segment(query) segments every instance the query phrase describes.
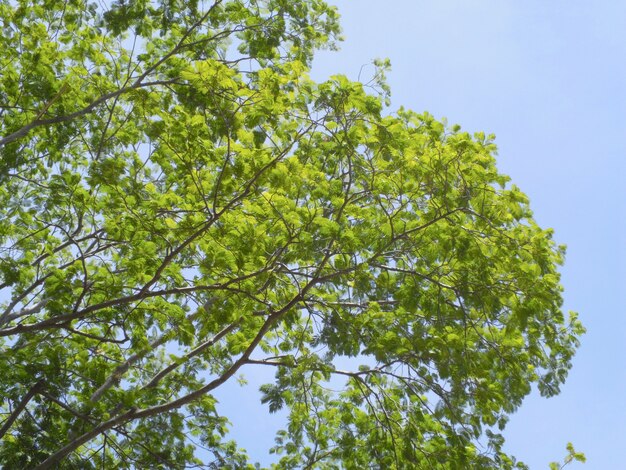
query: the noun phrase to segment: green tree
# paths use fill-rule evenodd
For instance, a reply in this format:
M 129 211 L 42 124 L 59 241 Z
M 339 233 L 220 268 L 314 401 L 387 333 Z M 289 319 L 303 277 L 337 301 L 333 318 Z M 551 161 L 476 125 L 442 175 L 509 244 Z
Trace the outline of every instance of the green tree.
M 524 468 L 503 452 L 500 431 L 535 383 L 544 395 L 558 394 L 583 329 L 573 313 L 564 319 L 558 270 L 564 252 L 533 219 L 526 196 L 495 169 L 493 137 L 451 129 L 427 114 L 386 111 L 383 68 L 368 87 L 339 76 L 317 84 L 306 75 L 315 49 L 334 46 L 339 34 L 336 11 L 321 0 L 118 0 L 112 3 L 83 0 L 16 0 L 0 2 L 0 153 L 0 286 L 2 290 L 0 317 L 0 462 L 4 468 L 246 468 L 249 458 L 227 435 L 228 418 L 218 413 L 212 392 L 252 367 L 275 368 L 275 381 L 260 388 L 270 413 L 285 407 L 289 417 L 276 439 L 281 468 Z M 353 370 L 340 370 L 335 363 L 346 356 L 363 365 Z M 339 392 L 326 387 L 330 379 L 344 384 Z M 208 450 L 198 453 L 194 441 Z

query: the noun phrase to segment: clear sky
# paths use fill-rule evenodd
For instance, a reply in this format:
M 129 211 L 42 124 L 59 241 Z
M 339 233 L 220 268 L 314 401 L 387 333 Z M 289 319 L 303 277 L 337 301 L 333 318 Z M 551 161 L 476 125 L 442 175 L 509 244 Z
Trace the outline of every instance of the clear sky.
M 568 254 L 563 274 L 565 309 L 578 311 L 587 329 L 567 383 L 558 397 L 547 399 L 532 394 L 512 419 L 505 432 L 508 450 L 534 469 L 545 469 L 551 460 L 562 460 L 568 440 L 587 455 L 587 465 L 573 464 L 567 469 L 625 469 L 624 448 L 626 441 L 626 241 L 626 185 L 626 2 L 615 0 L 333 0 L 342 15 L 345 40 L 339 52 L 319 53 L 312 74 L 318 81 L 338 72 L 356 80 L 362 67 L 378 57 L 391 59 L 392 110 L 402 106 L 459 124 L 466 130 L 495 133 L 499 150 L 498 167 L 529 195 L 539 225 L 554 228 L 556 242 L 568 244 Z M 280 420 L 254 405 L 246 389 L 225 392 L 224 402 L 237 403 L 234 436 L 241 438 L 240 444 L 251 444 L 251 457 L 268 461 L 254 450 L 273 443 L 273 429 Z

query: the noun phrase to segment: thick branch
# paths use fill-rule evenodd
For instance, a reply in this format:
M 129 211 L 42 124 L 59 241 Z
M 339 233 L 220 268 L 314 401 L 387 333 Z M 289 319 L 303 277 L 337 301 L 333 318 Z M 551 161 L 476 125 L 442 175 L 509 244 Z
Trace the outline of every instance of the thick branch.
M 216 343 L 236 328 L 241 323 L 242 319 L 241 317 L 240 319 L 229 325 L 209 340 L 208 340 L 201 344 L 191 351 L 183 356 L 184 362 L 198 355 Z M 168 366 L 155 375 L 149 383 L 145 385 L 145 388 L 155 387 L 162 378 L 177 368 L 183 363 L 173 363 Z
M 18 312 L 11 314 L 9 309 L 7 310 L 0 315 L 0 326 L 10 322 L 10 321 L 21 317 L 26 316 L 37 313 L 43 309 L 49 301 L 49 298 L 45 298 L 39 302 L 32 307 L 23 309 Z
M 104 393 L 119 382 L 124 374 L 129 370 L 129 368 L 151 351 L 152 351 L 166 342 L 170 339 L 173 331 L 169 330 L 152 342 L 149 346 L 147 350 L 138 352 L 132 355 L 124 362 L 116 367 L 113 372 L 97 390 L 92 395 L 89 400 L 92 403 L 97 402 Z
M 69 121 L 88 114 L 92 112 L 98 106 L 111 99 L 139 88 L 158 85 L 166 85 L 176 83 L 176 79 L 160 80 L 146 83 L 136 82 L 130 86 L 126 87 L 120 89 L 103 95 L 88 105 L 78 111 L 62 116 L 58 116 L 46 119 L 37 119 L 0 140 L 0 148 L 26 135 L 33 129 L 43 126 L 57 124 Z
M 89 401 L 94 403 L 100 399 L 104 392 L 119 382 L 124 374 L 128 371 L 131 366 L 151 352 L 168 341 L 173 337 L 174 331 L 171 329 L 166 331 L 156 339 L 152 341 L 147 349 L 136 353 L 130 356 L 126 361 L 115 368 L 113 372 L 97 390 L 92 395 Z M 200 309 L 188 317 L 189 322 L 195 320 L 202 311 L 203 310 Z
M 136 413 L 136 409 L 133 408 L 125 413 L 102 423 L 73 441 L 49 457 L 43 462 L 34 468 L 34 470 L 41 470 L 50 468 L 54 466 L 68 454 L 83 444 L 94 438 L 100 434 L 108 430 L 133 418 Z
M 31 399 L 43 388 L 44 384 L 44 380 L 40 380 L 32 386 L 27 393 L 22 399 L 14 410 L 4 423 L 0 431 L 0 438 L 2 438 L 22 412 L 25 408 Z

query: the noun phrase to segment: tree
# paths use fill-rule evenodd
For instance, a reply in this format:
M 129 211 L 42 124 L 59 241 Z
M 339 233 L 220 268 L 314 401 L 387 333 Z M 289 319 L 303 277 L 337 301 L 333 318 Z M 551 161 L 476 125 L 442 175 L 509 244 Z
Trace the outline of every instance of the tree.
M 281 468 L 524 468 L 503 452 L 500 431 L 535 383 L 545 396 L 558 393 L 583 330 L 574 313 L 564 319 L 558 270 L 565 251 L 533 220 L 526 196 L 495 168 L 493 137 L 450 128 L 426 114 L 385 109 L 384 63 L 370 84 L 355 83 L 339 75 L 317 84 L 306 75 L 315 48 L 334 47 L 339 31 L 335 9 L 318 0 L 116 1 L 108 5 L 85 0 L 0 2 L 2 67 L 0 78 L 1 149 L 0 224 L 1 254 L 0 461 L 5 468 L 250 468 L 246 453 L 227 437 L 227 417 L 219 415 L 212 392 L 252 367 L 275 368 L 275 381 L 260 388 L 270 412 L 288 408 L 287 428 L 276 435 Z M 345 371 L 335 364 L 346 356 L 361 366 Z M 325 387 L 330 379 L 343 383 L 341 392 Z

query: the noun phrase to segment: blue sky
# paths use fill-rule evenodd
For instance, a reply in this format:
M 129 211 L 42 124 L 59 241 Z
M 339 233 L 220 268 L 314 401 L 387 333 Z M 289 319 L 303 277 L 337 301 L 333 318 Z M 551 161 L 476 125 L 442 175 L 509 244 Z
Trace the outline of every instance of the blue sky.
M 507 449 L 534 468 L 546 468 L 549 461 L 562 459 L 567 440 L 586 453 L 590 469 L 621 468 L 626 427 L 626 303 L 623 296 L 626 289 L 626 186 L 626 3 L 615 0 L 578 1 L 440 0 L 334 1 L 341 11 L 345 40 L 339 53 L 321 53 L 314 64 L 314 77 L 320 79 L 338 72 L 356 79 L 362 65 L 379 56 L 391 59 L 392 110 L 402 106 L 444 117 L 469 131 L 495 132 L 499 150 L 498 167 L 528 194 L 539 224 L 555 228 L 555 240 L 568 246 L 567 262 L 562 270 L 566 309 L 578 311 L 588 330 L 561 395 L 553 399 L 530 396 L 506 428 Z
M 569 378 L 558 397 L 547 399 L 532 394 L 511 420 L 505 432 L 508 450 L 534 469 L 545 469 L 551 460 L 562 460 L 568 440 L 587 455 L 587 465 L 573 464 L 568 468 L 612 469 L 624 466 L 623 447 L 626 430 L 626 301 L 626 237 L 626 190 L 623 183 L 626 173 L 626 2 L 603 0 L 514 1 L 510 0 L 333 0 L 342 15 L 345 40 L 339 52 L 321 52 L 314 63 L 313 77 L 320 80 L 339 72 L 356 80 L 362 67 L 375 58 L 390 58 L 393 68 L 388 77 L 392 90 L 392 111 L 401 106 L 447 118 L 450 124 L 458 123 L 466 130 L 496 133 L 499 150 L 498 167 L 529 195 L 536 219 L 544 227 L 554 227 L 556 240 L 568 246 L 567 262 L 562 271 L 565 290 L 565 309 L 578 311 L 588 331 L 584 337 Z M 281 416 L 269 416 L 250 400 L 250 388 L 223 391 L 225 402 L 237 403 L 234 434 L 242 444 L 251 444 L 251 457 L 268 461 L 254 450 L 270 445 Z

